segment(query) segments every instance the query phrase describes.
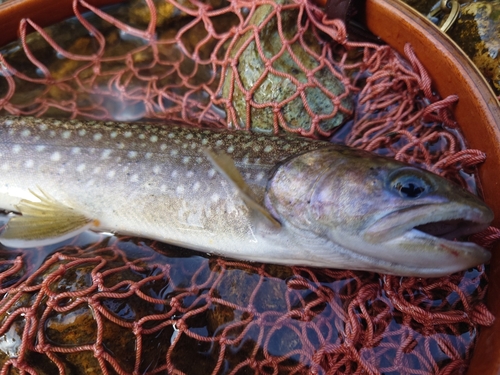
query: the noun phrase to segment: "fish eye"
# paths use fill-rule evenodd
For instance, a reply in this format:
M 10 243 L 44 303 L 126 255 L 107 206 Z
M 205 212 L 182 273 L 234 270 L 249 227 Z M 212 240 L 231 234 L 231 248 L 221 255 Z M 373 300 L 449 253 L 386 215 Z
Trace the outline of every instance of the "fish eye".
M 406 169 L 396 172 L 390 179 L 390 186 L 391 190 L 403 198 L 410 199 L 419 198 L 429 193 L 432 189 L 431 183 L 427 180 L 422 172 L 413 168 L 411 169 Z

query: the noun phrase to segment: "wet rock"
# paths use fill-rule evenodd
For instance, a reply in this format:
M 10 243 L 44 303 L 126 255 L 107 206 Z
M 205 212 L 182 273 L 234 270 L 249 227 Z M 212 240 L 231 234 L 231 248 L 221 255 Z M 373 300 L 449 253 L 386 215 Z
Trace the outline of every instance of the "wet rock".
M 500 95 L 500 57 L 499 53 L 500 47 L 500 1 L 482 1 L 468 4 L 461 7 L 461 16 L 452 27 L 448 33 L 460 46 L 474 62 L 490 83 L 494 89 L 497 95 Z
M 310 29 L 299 31 L 297 26 L 299 14 L 298 9 L 282 9 L 279 18 L 272 14 L 276 8 L 270 5 L 260 5 L 250 19 L 249 25 L 261 25 L 257 38 L 260 42 L 260 49 L 254 38 L 253 30 L 249 30 L 241 36 L 231 48 L 230 57 L 237 59 L 237 75 L 244 89 L 252 92 L 251 98 L 258 106 L 249 104 L 246 93 L 238 87 L 234 72 L 229 65 L 223 88 L 223 97 L 229 99 L 235 112 L 235 119 L 231 115 L 232 108 L 226 108 L 229 122 L 233 121 L 237 127 L 245 128 L 248 121 L 253 131 L 272 132 L 276 107 L 280 112 L 288 127 L 306 132 L 311 129 L 312 119 L 304 104 L 306 102 L 313 115 L 327 116 L 318 123 L 321 131 L 328 132 L 344 123 L 353 107 L 353 101 L 350 95 L 343 97 L 339 102 L 345 109 L 335 113 L 335 104 L 325 91 L 339 97 L 346 92 L 343 84 L 328 67 L 318 68 L 321 64 L 310 52 L 320 55 L 322 47 Z M 286 40 L 290 41 L 290 52 L 284 48 L 280 32 Z M 315 86 L 298 88 L 298 84 L 306 84 L 314 81 L 318 82 Z M 307 76 L 307 71 L 318 69 L 311 78 Z M 276 73 L 268 72 L 270 61 Z M 259 48 L 268 61 L 267 65 L 260 53 Z M 247 107 L 250 105 L 249 118 L 247 118 Z M 259 109 L 259 104 L 267 104 Z M 290 79 L 290 74 L 297 82 Z M 300 68 L 299 63 L 306 69 Z M 288 75 L 283 77 L 281 73 Z

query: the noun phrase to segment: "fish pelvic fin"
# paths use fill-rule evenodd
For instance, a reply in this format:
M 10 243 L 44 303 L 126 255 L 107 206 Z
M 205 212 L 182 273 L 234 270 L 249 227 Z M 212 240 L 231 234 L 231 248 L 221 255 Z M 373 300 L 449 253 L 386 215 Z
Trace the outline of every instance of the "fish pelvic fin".
M 273 229 L 280 229 L 281 225 L 279 221 L 277 221 L 265 207 L 261 205 L 253 192 L 246 182 L 234 163 L 233 159 L 229 155 L 222 153 L 216 153 L 206 148 L 203 148 L 203 152 L 216 170 L 220 173 L 235 186 L 240 196 L 252 214 L 264 219 Z
M 30 193 L 40 201 L 38 202 L 27 199 L 22 199 L 17 206 L 17 210 L 22 214 L 11 218 L 7 224 L 5 229 L 0 236 L 0 242 L 5 246 L 23 248 L 51 245 L 73 237 L 91 227 L 100 225 L 98 220 L 91 219 L 68 206 L 59 202 L 38 187 L 39 193 L 29 189 Z

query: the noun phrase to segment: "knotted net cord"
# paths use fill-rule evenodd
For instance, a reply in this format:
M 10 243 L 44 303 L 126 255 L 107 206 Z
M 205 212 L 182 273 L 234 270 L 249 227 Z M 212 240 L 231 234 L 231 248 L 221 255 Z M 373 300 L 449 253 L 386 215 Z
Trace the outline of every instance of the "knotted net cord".
M 93 245 L 81 247 L 77 240 L 48 256 L 34 272 L 25 272 L 30 265 L 42 260 L 29 259 L 25 252 L 2 252 L 1 294 L 5 294 L 0 311 L 3 320 L 0 335 L 16 343 L 17 355 L 2 359 L 2 375 L 15 368 L 22 373 L 34 373 L 42 367 L 47 373 L 77 373 L 71 365 L 94 370 L 89 373 L 148 374 L 163 373 L 192 374 L 205 373 L 306 374 L 458 373 L 465 370 L 472 351 L 472 340 L 478 325 L 490 325 L 494 319 L 480 300 L 484 298 L 486 278 L 482 268 L 437 279 L 406 278 L 340 270 L 317 270 L 300 267 L 279 267 L 186 255 L 162 244 L 142 242 L 125 238 L 93 238 Z
M 23 374 L 40 372 L 40 362 L 47 373 L 78 374 L 75 363 L 91 373 L 191 374 L 203 372 L 209 374 L 302 374 L 461 373 L 467 368 L 478 326 L 492 324 L 493 318 L 483 303 L 488 278 L 482 267 L 438 279 L 403 278 L 362 272 L 276 267 L 195 256 L 188 259 L 171 249 L 165 253 L 165 245 L 104 237 L 93 241 L 79 239 L 52 254 L 2 251 L 0 280 L 2 289 L 0 337 L 13 340 L 12 347 L 1 354 L 2 375 L 14 369 Z M 306 136 L 325 137 L 333 134 L 321 124 L 340 113 L 354 118 L 332 137 L 351 146 L 377 152 L 429 169 L 474 190 L 466 176 L 486 157 L 480 151 L 467 149 L 450 114 L 457 97 L 437 98 L 432 92 L 430 78 L 407 45 L 406 61 L 387 46 L 348 41 L 343 23 L 326 18 L 321 8 L 304 0 L 293 0 L 285 4 L 268 1 L 234 1 L 209 4 L 195 1 L 140 1 L 148 16 L 148 22 L 119 18 L 79 0 L 74 2 L 74 14 L 87 32 L 70 44 L 57 43 L 54 36 L 27 19 L 20 24 L 21 46 L 29 67 L 22 71 L 8 54 L 0 55 L 0 108 L 9 114 L 131 120 L 142 118 L 180 120 L 196 125 L 253 129 L 252 109 L 270 109 L 271 132 L 292 131 Z M 233 48 L 248 31 L 262 62 L 261 76 L 251 88 L 244 84 L 237 67 L 244 47 Z M 269 76 L 286 78 L 296 86 L 295 95 L 263 102 L 254 100 L 259 86 Z M 295 100 L 302 104 L 309 120 L 304 127 L 291 126 L 282 109 Z M 282 47 L 270 57 L 261 33 L 270 22 L 277 22 Z M 344 88 L 340 94 L 331 94 L 315 74 L 323 68 L 339 79 Z M 58 58 L 55 63 L 31 46 L 27 34 L 32 27 Z M 308 104 L 308 91 L 317 87 L 333 105 L 327 113 Z M 296 34 L 291 40 L 279 25 L 284 11 L 296 11 Z M 233 94 L 236 86 L 246 100 L 245 111 L 238 113 L 231 96 L 223 96 L 225 81 Z M 116 32 L 106 35 L 81 14 L 88 9 Z M 483 247 L 498 239 L 498 229 L 492 228 L 474 237 Z M 281 70 L 275 64 L 284 53 L 292 57 L 296 74 Z M 248 22 L 262 4 L 271 7 L 266 19 L 256 26 Z M 319 63 L 308 67 L 295 52 L 298 45 Z M 356 112 L 341 103 L 348 95 L 356 96 Z M 249 285 L 241 295 L 227 285 Z M 120 37 L 127 41 L 125 50 L 118 50 L 115 44 Z M 314 35 L 320 48 L 311 49 L 309 35 Z M 170 21 L 177 29 L 160 28 Z M 29 90 L 28 101 L 19 99 Z M 76 319 L 79 329 L 67 322 Z M 306 79 L 296 79 L 300 72 Z

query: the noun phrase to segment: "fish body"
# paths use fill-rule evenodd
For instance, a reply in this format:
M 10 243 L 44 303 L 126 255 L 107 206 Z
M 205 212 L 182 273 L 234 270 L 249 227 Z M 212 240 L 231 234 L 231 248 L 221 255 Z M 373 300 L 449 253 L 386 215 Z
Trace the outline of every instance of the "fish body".
M 472 243 L 453 241 L 439 236 L 454 237 L 485 228 L 493 218 L 491 210 L 476 197 L 438 176 L 398 162 L 342 146 L 296 137 L 277 137 L 239 132 L 146 124 L 5 117 L 0 119 L 0 208 L 23 213 L 16 224 L 12 218 L 0 239 L 5 246 L 32 246 L 57 242 L 87 228 L 150 238 L 210 253 L 238 259 L 292 265 L 368 270 L 401 275 L 432 276 L 444 275 L 486 262 L 490 256 L 487 251 Z

